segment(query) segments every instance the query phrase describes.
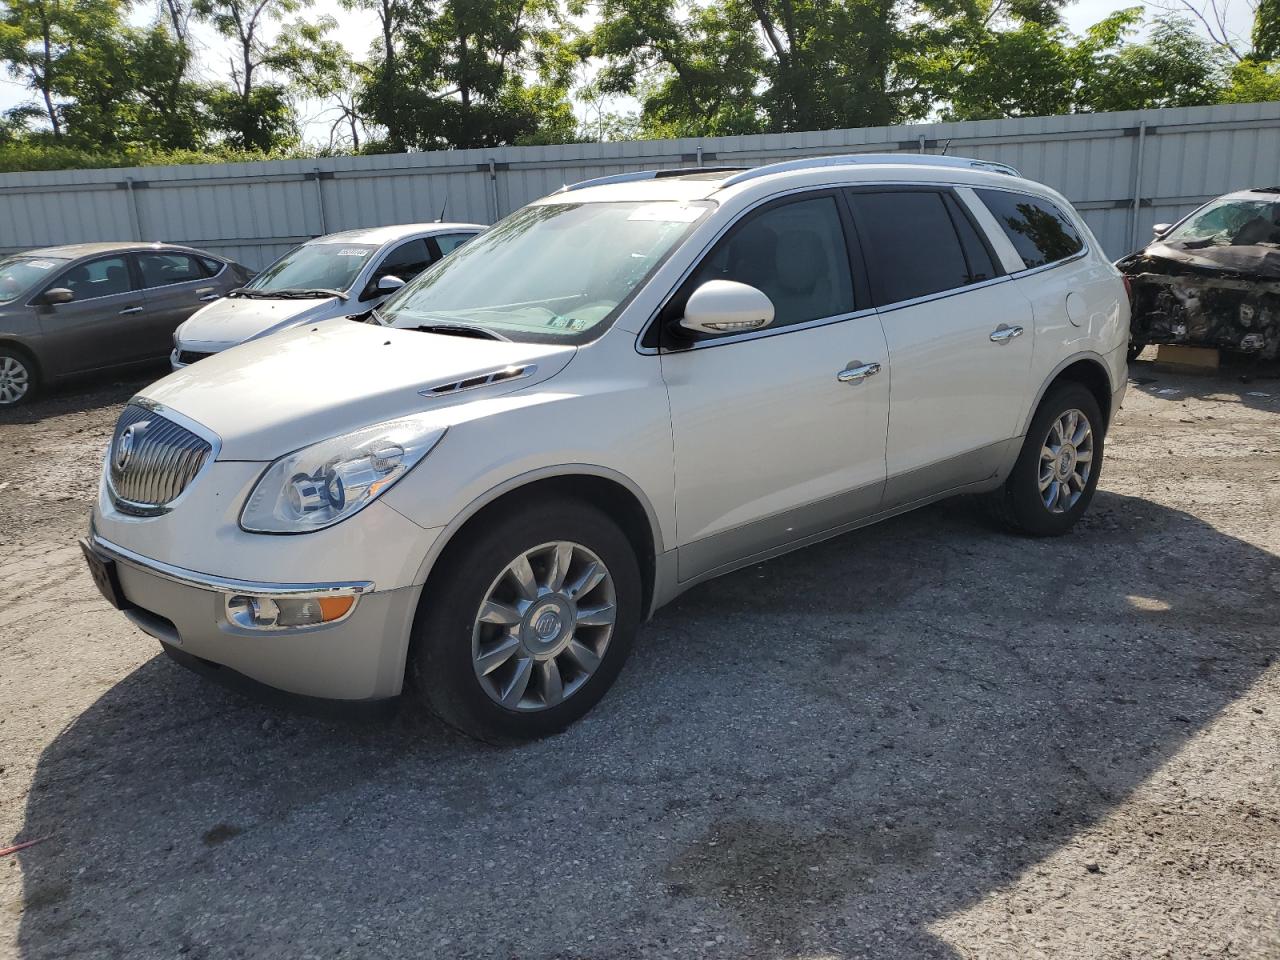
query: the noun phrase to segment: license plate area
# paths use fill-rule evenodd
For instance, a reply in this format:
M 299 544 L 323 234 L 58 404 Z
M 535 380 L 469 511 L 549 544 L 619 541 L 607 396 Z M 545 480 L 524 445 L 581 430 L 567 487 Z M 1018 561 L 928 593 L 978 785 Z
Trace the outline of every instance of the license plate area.
M 113 559 L 101 556 L 89 544 L 86 540 L 81 540 L 80 545 L 93 580 L 105 599 L 118 610 L 128 610 L 132 605 L 125 596 L 120 584 L 117 565 Z

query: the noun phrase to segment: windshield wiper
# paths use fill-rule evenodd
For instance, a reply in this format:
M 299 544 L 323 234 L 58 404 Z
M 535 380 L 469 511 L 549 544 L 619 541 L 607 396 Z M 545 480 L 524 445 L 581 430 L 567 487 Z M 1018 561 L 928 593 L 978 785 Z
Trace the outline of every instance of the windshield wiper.
M 228 296 L 241 296 L 259 299 L 310 299 L 336 297 L 344 301 L 349 300 L 349 295 L 341 291 L 327 288 L 288 288 L 275 290 L 241 287 L 228 292 Z
M 426 324 L 408 328 L 418 331 L 446 335 L 503 341 L 510 341 L 508 338 L 496 332 L 486 328 L 456 324 Z

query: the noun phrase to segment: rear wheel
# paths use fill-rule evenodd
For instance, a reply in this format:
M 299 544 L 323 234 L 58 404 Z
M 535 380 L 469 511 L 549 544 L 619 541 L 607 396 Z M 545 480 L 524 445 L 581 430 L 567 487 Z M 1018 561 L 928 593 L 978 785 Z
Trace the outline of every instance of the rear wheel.
M 641 597 L 639 567 L 629 540 L 607 516 L 585 502 L 560 501 L 517 512 L 503 512 L 483 523 L 472 538 L 442 559 L 439 578 L 428 583 L 416 620 L 409 668 L 412 686 L 428 708 L 447 723 L 479 739 L 499 742 L 534 738 L 557 732 L 583 715 L 609 690 L 629 652 L 640 618 Z
M 1051 388 L 1042 401 L 1027 432 L 1019 457 L 1003 488 L 992 495 L 992 505 L 999 518 L 1018 531 L 1035 536 L 1057 536 L 1069 532 L 1088 507 L 1097 486 L 1103 457 L 1104 427 L 1100 408 L 1092 393 L 1079 383 L 1065 382 Z
M 26 354 L 11 348 L 0 347 L 0 406 L 15 406 L 28 401 L 34 397 L 38 384 L 38 379 L 34 364 Z

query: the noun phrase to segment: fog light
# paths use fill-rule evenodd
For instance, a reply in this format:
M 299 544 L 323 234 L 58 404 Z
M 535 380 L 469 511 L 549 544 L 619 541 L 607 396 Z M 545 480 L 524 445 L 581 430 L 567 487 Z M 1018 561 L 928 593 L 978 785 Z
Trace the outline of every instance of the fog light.
M 269 597 L 245 595 L 228 595 L 226 601 L 226 614 L 229 621 L 239 627 L 260 630 L 279 630 L 331 623 L 345 618 L 355 606 L 356 597 L 352 595 L 297 597 Z

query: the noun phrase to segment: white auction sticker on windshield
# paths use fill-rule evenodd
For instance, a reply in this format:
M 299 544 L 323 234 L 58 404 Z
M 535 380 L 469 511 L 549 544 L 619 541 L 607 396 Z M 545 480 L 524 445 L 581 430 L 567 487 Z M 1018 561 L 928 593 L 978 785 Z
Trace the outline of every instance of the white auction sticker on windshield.
M 354 248 L 345 248 L 338 251 L 337 256 L 350 256 L 363 257 L 365 256 L 370 252 L 366 249 Z
M 53 268 L 56 264 L 52 261 L 44 260 L 30 260 L 26 263 L 31 267 L 36 269 L 45 270 Z
M 702 215 L 704 208 L 666 203 L 658 203 L 639 207 L 629 215 L 628 220 L 633 221 L 651 221 L 681 223 L 691 223 Z

